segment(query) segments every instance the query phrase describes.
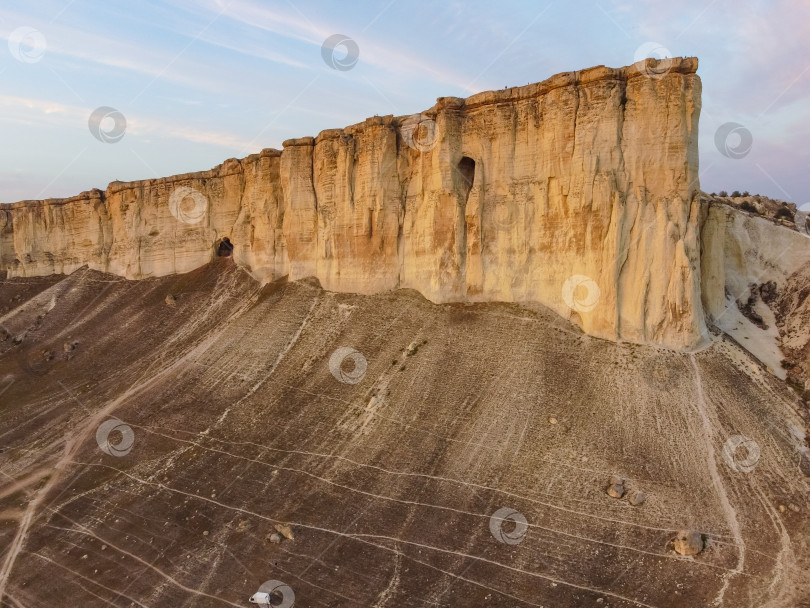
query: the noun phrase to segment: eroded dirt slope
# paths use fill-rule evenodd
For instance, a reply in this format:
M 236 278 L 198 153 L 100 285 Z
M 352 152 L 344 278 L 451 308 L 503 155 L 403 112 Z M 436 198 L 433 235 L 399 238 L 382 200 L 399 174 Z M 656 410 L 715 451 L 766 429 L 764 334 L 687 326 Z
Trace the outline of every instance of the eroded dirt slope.
M 326 292 L 310 281 L 260 286 L 226 259 L 185 275 L 133 282 L 85 270 L 46 285 L 1 320 L 8 337 L 0 343 L 0 484 L 1 606 L 104 606 L 243 606 L 264 581 L 281 580 L 295 593 L 295 606 L 809 606 L 808 489 L 803 433 L 794 395 L 736 346 L 723 340 L 694 355 L 592 339 L 549 311 L 502 304 L 434 306 L 412 291 L 362 297 Z M 704 534 L 706 549 L 693 558 L 676 555 L 670 541 L 682 527 Z M 616 500 L 604 491 L 612 474 L 626 479 L 627 496 Z M 524 516 L 527 527 L 491 519 L 503 507 Z M 107 443 L 98 443 L 97 432 L 112 417 L 121 421 Z M 723 458 L 723 445 L 739 435 L 751 440 L 745 447 Z M 290 525 L 294 540 L 270 541 L 276 524 Z M 341 346 L 353 349 L 340 367 L 329 360 Z M 639 489 L 647 501 L 635 507 L 626 499 Z

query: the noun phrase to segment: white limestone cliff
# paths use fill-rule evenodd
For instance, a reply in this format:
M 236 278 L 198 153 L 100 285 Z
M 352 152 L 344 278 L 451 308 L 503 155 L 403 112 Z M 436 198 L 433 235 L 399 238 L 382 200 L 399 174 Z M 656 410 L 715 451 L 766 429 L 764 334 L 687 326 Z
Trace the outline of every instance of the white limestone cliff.
M 94 190 L 69 199 L 19 202 L 0 208 L 0 270 L 13 277 L 70 272 L 84 265 L 134 279 L 188 271 L 212 260 L 219 239 L 226 236 L 235 244 L 234 259 L 261 279 L 317 277 L 327 290 L 370 293 L 397 288 L 414 288 L 434 302 L 475 301 L 539 302 L 569 318 L 591 335 L 691 349 L 706 338 L 701 297 L 697 134 L 701 86 L 695 58 L 647 61 L 621 69 L 601 67 L 561 74 L 533 85 L 459 98 L 440 98 L 434 107 L 414 117 L 373 117 L 357 125 L 285 142 L 283 152 L 269 149 L 241 160 L 232 159 L 209 171 L 128 183 L 114 182 L 104 191 Z

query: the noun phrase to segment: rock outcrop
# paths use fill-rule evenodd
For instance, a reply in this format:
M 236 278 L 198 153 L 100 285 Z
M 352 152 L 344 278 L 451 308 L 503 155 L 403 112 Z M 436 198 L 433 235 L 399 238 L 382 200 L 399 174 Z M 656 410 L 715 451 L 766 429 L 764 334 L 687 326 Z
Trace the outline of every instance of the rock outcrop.
M 688 348 L 702 342 L 705 331 L 701 303 L 699 257 L 699 196 L 697 134 L 701 87 L 695 58 L 645 61 L 619 70 L 601 67 L 561 74 L 534 85 L 477 94 L 465 99 L 441 97 L 432 109 L 410 117 L 373 117 L 359 124 L 285 142 L 283 151 L 269 149 L 241 160 L 232 159 L 209 171 L 130 183 L 112 182 L 105 191 L 94 190 L 69 199 L 22 202 L 4 206 L 0 212 L 0 270 L 14 277 L 70 272 L 84 265 L 134 279 L 189 271 L 213 259 L 220 239 L 230 237 L 235 260 L 261 279 L 317 277 L 327 290 L 370 294 L 396 288 L 414 288 L 434 302 L 469 301 L 539 302 L 576 322 L 590 335 Z
M 787 228 L 803 232 L 803 226 L 799 226 L 799 216 L 796 204 L 760 195 L 752 195 L 748 194 L 737 196 L 724 196 L 702 192 L 700 201 L 705 205 L 716 205 L 721 204 L 754 216 L 767 218 L 774 223 Z
M 810 263 L 810 239 L 792 227 L 784 227 L 756 214 L 745 213 L 727 205 L 712 203 L 704 207 L 701 235 L 702 246 L 701 265 L 703 279 L 702 296 L 706 313 L 718 320 L 727 307 L 737 300 L 749 297 L 752 285 L 756 288 L 769 282 L 774 282 L 778 291 L 782 290 L 789 276 Z
M 706 197 L 702 206 L 701 247 L 702 297 L 705 314 L 711 322 L 735 339 L 780 378 L 787 378 L 803 390 L 810 388 L 810 338 L 807 331 L 810 306 L 806 298 L 810 290 L 810 236 L 798 226 L 772 214 L 750 211 L 714 197 Z

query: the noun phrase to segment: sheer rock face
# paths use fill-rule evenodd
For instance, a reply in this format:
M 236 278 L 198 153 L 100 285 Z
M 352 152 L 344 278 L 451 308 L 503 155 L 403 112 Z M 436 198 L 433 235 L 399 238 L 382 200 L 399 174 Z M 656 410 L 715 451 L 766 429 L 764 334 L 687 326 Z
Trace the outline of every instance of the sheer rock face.
M 434 108 L 413 117 L 373 117 L 360 124 L 284 143 L 284 148 L 228 161 L 210 171 L 130 183 L 112 182 L 105 192 L 95 190 L 70 199 L 22 202 L 3 207 L 0 223 L 1 266 L 11 277 L 71 272 L 82 265 L 134 279 L 188 271 L 212 260 L 219 238 L 230 236 L 236 261 L 261 279 L 317 277 L 328 291 L 371 293 L 397 288 L 414 288 L 434 302 L 465 301 L 540 302 L 578 323 L 589 335 L 687 348 L 700 343 L 704 329 L 699 272 L 699 198 L 697 132 L 701 87 L 695 58 L 643 62 L 620 70 L 601 67 L 561 74 L 530 86 L 477 94 L 466 99 L 440 98 Z

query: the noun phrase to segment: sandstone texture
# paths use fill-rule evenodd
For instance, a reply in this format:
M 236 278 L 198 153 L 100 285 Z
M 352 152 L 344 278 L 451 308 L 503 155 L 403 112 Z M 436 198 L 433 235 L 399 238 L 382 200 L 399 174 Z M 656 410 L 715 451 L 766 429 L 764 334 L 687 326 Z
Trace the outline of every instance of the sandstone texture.
M 285 142 L 283 151 L 269 149 L 240 160 L 232 159 L 209 171 L 128 183 L 120 182 L 67 199 L 19 202 L 0 208 L 0 270 L 15 278 L 71 272 L 83 266 L 136 280 L 186 272 L 211 261 L 221 238 L 229 237 L 235 246 L 234 259 L 260 280 L 315 278 L 329 291 L 371 294 L 398 288 L 414 288 L 433 302 L 489 301 L 542 303 L 595 336 L 689 349 L 705 341 L 699 270 L 699 193 L 697 139 L 701 86 L 695 58 L 676 58 L 613 69 L 602 66 L 558 75 L 531 86 L 480 93 L 467 98 L 440 98 L 431 109 L 411 117 L 373 117 L 359 124 Z

